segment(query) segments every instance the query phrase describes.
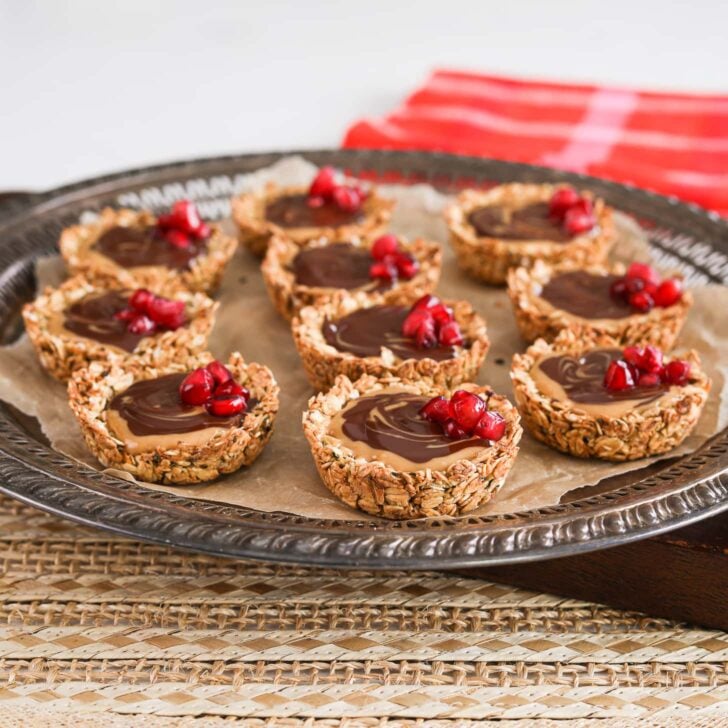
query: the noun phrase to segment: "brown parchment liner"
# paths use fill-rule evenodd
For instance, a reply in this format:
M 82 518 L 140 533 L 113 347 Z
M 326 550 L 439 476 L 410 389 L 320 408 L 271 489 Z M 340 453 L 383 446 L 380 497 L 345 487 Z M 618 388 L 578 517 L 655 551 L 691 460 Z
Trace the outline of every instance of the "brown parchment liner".
M 450 235 L 450 242 L 462 270 L 479 280 L 489 284 L 500 285 L 505 284 L 508 269 L 520 266 L 529 267 L 536 259 L 555 264 L 567 262 L 577 265 L 589 265 L 603 262 L 615 240 L 615 232 L 612 209 L 599 198 L 594 198 L 587 190 L 581 193 L 592 200 L 597 224 L 591 231 L 575 236 L 568 243 L 544 240 L 514 241 L 477 235 L 475 228 L 468 222 L 468 215 L 477 208 L 500 203 L 507 207 L 521 207 L 532 203 L 549 201 L 558 185 L 510 183 L 498 186 L 487 191 L 469 189 L 463 191 L 445 213 Z
M 299 246 L 282 236 L 275 236 L 270 241 L 267 253 L 261 266 L 261 271 L 272 302 L 283 317 L 289 320 L 304 306 L 328 303 L 336 296 L 348 292 L 344 289 L 314 287 L 298 284 L 289 266 L 300 250 Z M 387 291 L 356 291 L 363 296 L 390 304 L 410 304 L 425 294 L 433 291 L 440 278 L 442 254 L 440 244 L 421 238 L 416 238 L 410 242 L 400 236 L 398 241 L 401 249 L 411 254 L 419 262 L 419 272 L 409 280 L 400 279 Z M 354 245 L 370 248 L 374 241 L 356 238 L 346 241 Z M 308 247 L 324 246 L 337 241 L 323 238 L 310 242 Z
M 382 197 L 374 186 L 368 187 L 368 194 L 362 206 L 364 217 L 358 222 L 335 227 L 313 227 L 283 228 L 268 220 L 265 215 L 266 206 L 280 197 L 308 193 L 309 185 L 287 185 L 281 186 L 272 181 L 257 189 L 245 192 L 233 198 L 231 202 L 231 213 L 238 230 L 238 237 L 240 244 L 259 257 L 265 256 L 270 239 L 275 235 L 283 236 L 295 244 L 303 246 L 312 240 L 322 238 L 334 239 L 371 238 L 384 233 L 389 222 L 394 204 L 394 200 Z
M 508 272 L 508 294 L 512 304 L 516 321 L 524 339 L 530 343 L 541 337 L 551 342 L 563 329 L 585 329 L 612 337 L 622 345 L 652 344 L 665 351 L 672 349 L 693 304 L 693 295 L 688 289 L 684 291 L 680 301 L 669 307 L 655 307 L 647 313 L 636 313 L 621 319 L 586 319 L 557 308 L 539 295 L 544 287 L 556 275 L 576 268 L 572 265 L 550 266 L 537 260 L 531 268 L 519 267 Z M 605 275 L 610 274 L 623 275 L 627 269 L 622 263 L 609 266 L 604 265 L 577 267 L 590 273 Z M 679 273 L 674 277 L 683 278 Z
M 672 387 L 655 401 L 638 406 L 619 417 L 603 416 L 585 412 L 574 401 L 551 398 L 539 389 L 530 372 L 534 365 L 545 357 L 556 355 L 581 356 L 596 348 L 620 348 L 620 342 L 612 337 L 585 329 L 566 329 L 550 344 L 540 339 L 525 352 L 514 356 L 511 371 L 516 402 L 525 424 L 532 436 L 557 450 L 582 458 L 592 457 L 615 461 L 632 460 L 668 452 L 680 445 L 696 426 L 710 391 L 711 382 L 701 369 L 699 354 L 693 350 L 679 356 L 665 356 L 665 363 L 677 357 L 691 362 L 691 372 L 688 384 Z
M 154 379 L 167 374 L 185 372 L 207 364 L 215 358 L 207 351 L 183 363 L 171 362 L 159 368 L 132 361 L 110 364 L 97 362 L 73 375 L 68 386 L 69 405 L 77 419 L 88 448 L 104 466 L 125 471 L 142 480 L 161 483 L 190 484 L 208 481 L 253 463 L 260 454 L 270 438 L 278 408 L 278 386 L 269 368 L 254 362 L 247 363 L 238 352 L 232 353 L 226 364 L 238 383 L 249 389 L 252 398 L 257 401 L 253 409 L 246 413 L 240 426 L 227 428 L 202 445 L 182 443 L 172 448 L 157 447 L 153 450 L 136 453 L 128 453 L 123 441 L 116 438 L 108 428 L 106 417 L 109 405 L 113 398 L 137 381 Z
M 307 442 L 301 430 L 301 417 L 313 392 L 302 369 L 288 326 L 270 303 L 255 257 L 239 250 L 227 267 L 217 298 L 221 303 L 209 342 L 210 350 L 222 360 L 233 350 L 270 367 L 281 387 L 280 408 L 273 437 L 255 463 L 215 482 L 183 487 L 143 483 L 150 489 L 265 511 L 283 511 L 305 517 L 372 521 L 377 518 L 348 507 L 326 489 L 316 471 Z M 594 459 L 576 459 L 553 450 L 524 432 L 516 461 L 503 488 L 491 500 L 471 513 L 475 515 L 505 513 L 555 505 L 568 491 L 650 465 L 654 460 L 615 463 Z M 55 449 L 91 467 L 100 466 L 85 444 L 67 401 L 65 388 L 42 369 L 28 337 L 22 336 L 12 345 L 0 348 L 0 397 L 39 422 L 45 435 Z M 728 402 L 725 384 L 728 373 L 728 344 L 724 313 L 728 308 L 728 287 L 713 285 L 694 288 L 695 304 L 677 342 L 681 348 L 699 350 L 704 367 L 714 386 L 695 431 L 670 457 L 692 451 L 728 423 Z M 442 276 L 437 293 L 444 298 L 468 300 L 487 319 L 490 350 L 476 381 L 512 398 L 509 372 L 512 355 L 524 348 L 505 290 L 487 287 L 459 272 L 451 249 L 443 247 Z M 397 198 L 391 222 L 392 232 L 410 237 L 421 235 L 442 243 L 448 238 L 442 210 L 450 200 L 428 185 L 398 186 L 380 187 L 381 194 Z M 280 184 L 305 184 L 316 168 L 300 158 L 292 157 L 240 179 L 245 189 L 272 179 Z M 615 214 L 619 240 L 613 252 L 624 262 L 650 259 L 646 239 L 629 217 Z M 58 257 L 38 260 L 36 267 L 39 286 L 61 284 L 64 266 Z
M 144 266 L 132 268 L 123 268 L 106 256 L 92 253 L 91 249 L 103 232 L 114 227 L 148 226 L 156 224 L 156 218 L 151 212 L 105 208 L 95 221 L 63 229 L 59 243 L 60 250 L 70 273 L 79 273 L 101 285 L 109 285 L 109 279 L 126 288 L 147 288 L 158 294 L 164 295 L 183 287 L 193 291 L 212 292 L 218 287 L 226 266 L 236 250 L 237 242 L 234 237 L 224 232 L 219 224 L 210 223 L 211 234 L 205 251 L 191 261 L 189 270 L 178 270 L 160 266 Z
M 340 373 L 353 381 L 366 374 L 378 377 L 389 375 L 408 381 L 425 380 L 446 388 L 474 379 L 484 360 L 489 346 L 486 324 L 467 301 L 443 301 L 450 307 L 467 343 L 466 347 L 456 347 L 456 354 L 453 358 L 440 361 L 431 358 L 417 359 L 401 359 L 385 348 L 379 356 L 361 357 L 348 352 L 342 352 L 327 343 L 321 330 L 325 321 L 338 319 L 360 308 L 366 308 L 382 303 L 362 294 L 349 295 L 345 294 L 327 304 L 303 307 L 292 323 L 292 334 L 307 376 L 313 387 L 318 390 L 328 389 Z
M 522 433 L 518 412 L 506 397 L 493 393 L 490 388 L 467 383 L 461 387 L 488 399 L 488 409 L 500 413 L 506 421 L 506 432 L 502 439 L 466 458 L 459 458 L 445 470 L 400 471 L 380 461 L 356 457 L 342 440 L 328 433 L 333 417 L 353 400 L 392 387 L 430 397 L 442 394 L 449 396 L 450 392 L 425 381 L 405 382 L 397 377 L 387 376 L 380 379 L 367 374 L 354 382 L 344 375 L 337 377 L 332 388 L 313 397 L 303 417 L 303 429 L 319 474 L 328 489 L 351 507 L 390 519 L 401 519 L 457 515 L 471 511 L 491 497 L 502 485 L 515 460 Z
M 109 363 L 113 361 L 121 363 L 134 360 L 142 362 L 154 367 L 162 367 L 171 362 L 183 362 L 206 349 L 208 339 L 219 305 L 202 293 L 192 293 L 181 289 L 169 295 L 172 299 L 184 301 L 188 323 L 174 331 L 166 331 L 141 339 L 133 352 L 127 352 L 105 344 L 64 331 L 55 332 L 48 329 L 52 315 L 65 310 L 75 303 L 92 294 L 100 294 L 112 288 L 106 287 L 97 287 L 82 276 L 74 276 L 57 288 L 49 287 L 33 302 L 25 306 L 22 313 L 26 331 L 44 368 L 53 376 L 62 381 L 67 381 L 73 372 L 83 368 L 96 361 Z

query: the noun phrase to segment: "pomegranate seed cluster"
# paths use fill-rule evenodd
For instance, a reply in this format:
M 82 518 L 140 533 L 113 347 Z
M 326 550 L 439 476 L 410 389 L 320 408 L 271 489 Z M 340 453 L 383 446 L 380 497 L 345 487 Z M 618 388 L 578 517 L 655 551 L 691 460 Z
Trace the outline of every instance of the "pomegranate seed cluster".
M 188 200 L 181 200 L 175 202 L 169 214 L 160 215 L 157 220 L 157 229 L 165 240 L 176 247 L 185 248 L 189 247 L 193 240 L 202 240 L 208 238 L 211 232 L 210 227 L 202 220 L 194 203 Z
M 660 275 L 652 266 L 642 263 L 635 262 L 630 265 L 625 276 L 615 280 L 610 289 L 610 295 L 615 300 L 627 303 L 635 310 L 643 313 L 648 312 L 655 307 L 668 307 L 677 303 L 682 298 L 682 283 L 678 278 L 671 278 L 662 280 Z
M 145 289 L 138 289 L 132 293 L 128 301 L 128 306 L 114 314 L 114 317 L 127 323 L 127 329 L 132 333 L 140 335 L 151 335 L 160 330 L 175 330 L 184 325 L 187 321 L 184 302 L 169 299 L 156 295 Z
M 429 401 L 421 408 L 420 413 L 426 420 L 441 425 L 444 434 L 450 439 L 464 439 L 470 437 L 477 437 L 485 440 L 496 441 L 500 440 L 505 433 L 506 423 L 503 417 L 497 412 L 488 410 L 487 402 L 474 393 L 463 390 L 456 390 L 449 400 L 443 396 L 436 396 Z
M 371 255 L 374 261 L 370 267 L 370 278 L 391 281 L 395 281 L 400 278 L 410 281 L 419 271 L 419 264 L 412 255 L 402 250 L 396 235 L 388 234 L 380 237 L 374 241 L 371 250 Z
M 690 375 L 691 366 L 688 361 L 674 360 L 664 364 L 662 351 L 653 346 L 649 345 L 644 347 L 631 346 L 624 349 L 622 358 L 611 362 L 605 374 L 603 386 L 610 391 L 624 391 L 636 387 L 658 387 L 664 385 L 683 385 L 687 383 Z
M 180 385 L 179 392 L 180 399 L 183 404 L 198 406 L 203 406 L 210 415 L 221 417 L 228 417 L 243 413 L 247 410 L 250 394 L 248 390 L 236 382 L 231 372 L 219 360 L 214 360 L 205 367 L 193 370 L 185 377 Z
M 556 190 L 549 201 L 549 214 L 551 218 L 561 223 L 564 230 L 570 235 L 574 236 L 587 232 L 595 226 L 597 221 L 593 209 L 593 205 L 590 199 L 580 195 L 574 188 L 566 186 Z
M 403 323 L 402 333 L 405 337 L 414 339 L 419 348 L 431 348 L 437 345 L 446 346 L 460 346 L 465 342 L 458 323 L 455 321 L 452 309 L 447 306 L 437 297 L 431 294 L 427 294 L 421 298 L 413 305 Z
M 308 193 L 308 203 L 312 208 L 321 207 L 327 203 L 332 203 L 341 209 L 348 212 L 355 212 L 360 209 L 367 196 L 366 192 L 358 186 L 341 184 L 338 180 L 336 170 L 329 165 L 321 168 L 311 184 Z

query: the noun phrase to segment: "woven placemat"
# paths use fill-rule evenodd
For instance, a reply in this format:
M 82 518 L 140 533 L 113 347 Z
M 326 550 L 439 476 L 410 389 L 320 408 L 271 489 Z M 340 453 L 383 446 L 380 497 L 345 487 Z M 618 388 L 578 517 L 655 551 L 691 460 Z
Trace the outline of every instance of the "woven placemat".
M 58 726 L 220 725 L 222 719 L 246 719 L 248 725 L 303 726 L 364 726 L 421 725 L 463 725 L 479 720 L 546 726 L 572 718 L 574 725 L 728 725 L 728 648 L 728 635 L 592 604 L 436 572 L 417 573 L 322 570 L 231 561 L 131 541 L 75 525 L 0 496 L 0 727 L 54 724 Z

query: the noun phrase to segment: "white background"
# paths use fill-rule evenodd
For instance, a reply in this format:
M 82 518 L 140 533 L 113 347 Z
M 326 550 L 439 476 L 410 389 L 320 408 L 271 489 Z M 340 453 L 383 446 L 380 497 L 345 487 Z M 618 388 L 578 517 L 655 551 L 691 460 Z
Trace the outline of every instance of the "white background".
M 383 115 L 426 78 L 428 71 L 437 65 L 504 73 L 684 90 L 728 92 L 728 1 L 712 0 L 685 2 L 622 0 L 535 0 L 415 1 L 358 0 L 354 2 L 246 2 L 122 0 L 0 0 L 0 152 L 0 188 L 43 188 L 95 174 L 178 158 L 255 150 L 338 145 L 347 126 L 362 115 Z

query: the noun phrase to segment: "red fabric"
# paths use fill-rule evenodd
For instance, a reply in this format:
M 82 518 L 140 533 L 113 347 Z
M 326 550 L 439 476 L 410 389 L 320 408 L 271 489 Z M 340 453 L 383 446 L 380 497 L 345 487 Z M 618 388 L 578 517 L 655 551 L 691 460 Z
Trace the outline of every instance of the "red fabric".
M 384 119 L 365 119 L 354 124 L 345 135 L 344 147 L 436 150 L 544 165 L 614 179 L 683 198 L 728 216 L 728 96 L 660 93 L 608 87 L 528 81 L 466 72 L 438 70 L 397 109 Z

